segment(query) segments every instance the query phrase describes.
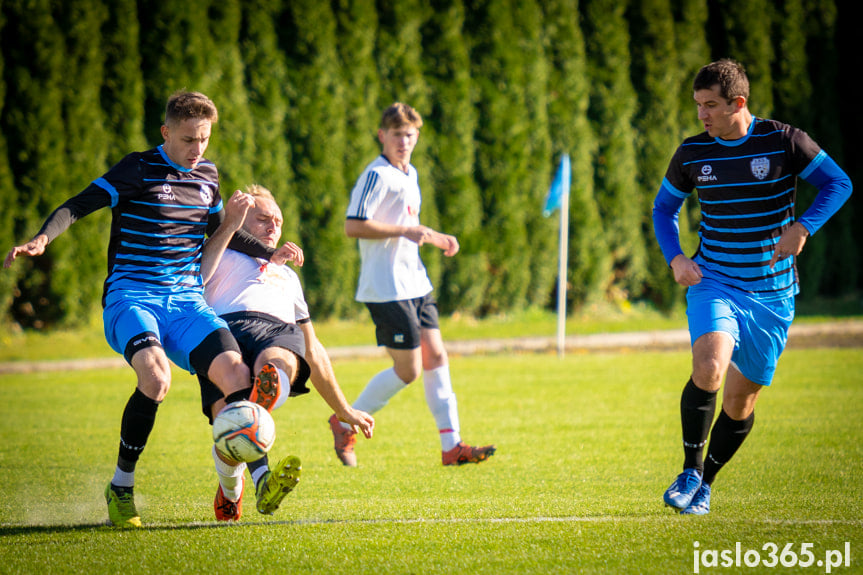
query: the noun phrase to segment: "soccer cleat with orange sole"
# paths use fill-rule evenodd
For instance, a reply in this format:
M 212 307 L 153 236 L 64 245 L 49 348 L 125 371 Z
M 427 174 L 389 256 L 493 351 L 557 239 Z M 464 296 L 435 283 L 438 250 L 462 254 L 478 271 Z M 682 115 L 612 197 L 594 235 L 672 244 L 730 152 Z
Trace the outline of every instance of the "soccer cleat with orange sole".
M 237 502 L 232 501 L 225 496 L 220 484 L 214 500 L 214 506 L 215 516 L 217 521 L 238 521 L 242 515 L 242 487 L 240 491 L 240 497 Z M 244 477 L 242 480 L 244 488 Z
M 354 451 L 354 447 L 356 443 L 356 434 L 353 430 L 345 429 L 341 424 L 334 413 L 328 420 L 334 437 L 334 448 L 338 458 L 346 466 L 357 467 L 357 459 Z
M 270 363 L 266 363 L 256 377 L 250 396 L 249 401 L 256 403 L 264 408 L 271 413 L 280 394 L 280 389 L 282 384 L 276 367 Z
M 444 466 L 455 465 L 461 465 L 469 463 L 479 463 L 484 461 L 496 453 L 496 447 L 492 445 L 481 447 L 470 446 L 460 441 L 453 449 L 442 452 L 442 462 Z

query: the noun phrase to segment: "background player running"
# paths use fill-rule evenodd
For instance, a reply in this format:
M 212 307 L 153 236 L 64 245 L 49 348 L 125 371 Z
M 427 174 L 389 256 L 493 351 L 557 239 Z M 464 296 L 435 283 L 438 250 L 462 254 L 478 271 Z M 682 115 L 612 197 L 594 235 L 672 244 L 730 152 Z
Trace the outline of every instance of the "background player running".
M 448 360 L 439 328 L 437 304 L 432 294 L 432 286 L 419 255 L 419 246 L 428 243 L 442 250 L 448 258 L 458 253 L 459 245 L 456 238 L 419 224 L 421 198 L 416 169 L 409 163 L 423 122 L 416 110 L 402 103 L 395 103 L 384 111 L 378 134 L 383 153 L 366 167 L 352 191 L 345 227 L 347 236 L 359 239 L 361 267 L 356 300 L 365 303 L 376 326 L 377 344 L 385 347 L 394 365 L 374 376 L 353 404 L 354 408 L 373 414 L 386 405 L 391 398 L 422 374 L 427 404 L 438 426 L 444 465 L 482 462 L 495 453 L 495 446 L 473 447 L 461 442 L 456 397 L 452 389 Z M 336 453 L 344 465 L 356 466 L 354 432 L 334 415 L 330 419 Z

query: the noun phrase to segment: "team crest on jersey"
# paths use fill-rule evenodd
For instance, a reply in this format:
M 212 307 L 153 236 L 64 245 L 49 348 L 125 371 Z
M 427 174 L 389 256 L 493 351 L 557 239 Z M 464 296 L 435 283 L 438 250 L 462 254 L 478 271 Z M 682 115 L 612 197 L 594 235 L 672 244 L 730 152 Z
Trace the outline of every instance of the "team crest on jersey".
M 409 205 L 407 207 L 407 211 L 408 215 L 413 216 L 417 216 L 419 212 L 419 211 L 418 207 L 417 207 Z
M 750 165 L 752 174 L 759 180 L 762 180 L 766 178 L 769 172 L 770 168 L 770 159 L 762 157 L 760 158 L 755 158 L 751 161 Z
M 201 184 L 200 195 L 203 202 L 208 205 L 212 202 L 212 193 L 208 185 Z

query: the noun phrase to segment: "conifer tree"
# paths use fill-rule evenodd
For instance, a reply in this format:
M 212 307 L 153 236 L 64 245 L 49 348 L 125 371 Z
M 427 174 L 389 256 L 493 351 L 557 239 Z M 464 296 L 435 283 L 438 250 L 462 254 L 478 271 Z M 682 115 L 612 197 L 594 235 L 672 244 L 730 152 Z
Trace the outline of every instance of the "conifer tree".
M 526 230 L 530 245 L 530 280 L 526 294 L 527 306 L 545 306 L 554 301 L 551 297 L 558 268 L 556 254 L 559 243 L 554 220 L 543 217 L 541 208 L 551 181 L 547 166 L 552 165 L 548 110 L 548 91 L 549 64 L 545 54 L 542 12 L 535 0 L 521 0 L 513 4 L 516 35 L 512 40 L 521 48 L 522 64 L 524 72 L 523 89 L 524 115 L 529 124 L 528 146 L 525 150 L 527 170 L 521 183 L 523 196 Z
M 15 246 L 21 238 L 15 236 L 15 224 L 16 205 L 18 201 L 16 189 L 13 182 L 13 175 L 9 162 L 8 149 L 5 135 L 6 129 L 3 122 L 4 114 L 4 105 L 6 101 L 5 65 L 4 58 L 5 49 L 0 42 L 0 246 Z M 6 322 L 8 312 L 13 296 L 13 288 L 20 265 L 0 274 L 0 326 Z M 2 8 L 2 2 L 0 2 L 0 38 L 4 37 L 5 19 Z
M 149 147 L 144 132 L 144 85 L 140 49 L 140 30 L 136 0 L 115 0 L 106 3 L 106 19 L 103 24 L 101 33 L 104 56 L 104 78 L 101 88 L 101 97 L 107 147 L 107 160 L 109 165 L 113 165 L 129 152 L 145 150 Z
M 647 273 L 645 238 L 641 226 L 643 201 L 640 196 L 636 178 L 638 168 L 634 143 L 635 135 L 632 127 L 637 100 L 629 75 L 631 61 L 629 49 L 629 30 L 624 15 L 625 3 L 614 0 L 585 0 L 583 6 L 585 33 L 588 50 L 588 72 L 592 87 L 589 113 L 599 142 L 599 152 L 595 163 L 597 194 L 601 213 L 613 259 L 612 299 L 626 301 L 630 298 L 640 296 Z
M 214 79 L 210 72 L 210 65 L 221 56 L 212 50 L 212 40 L 210 36 L 209 11 L 212 0 L 198 0 L 194 2 L 183 0 L 140 0 L 138 10 L 141 26 L 141 50 L 145 87 L 145 136 L 152 146 L 161 144 L 160 127 L 164 120 L 165 105 L 170 95 L 179 90 L 199 91 L 211 96 Z M 214 138 L 220 137 L 219 128 L 214 128 Z M 220 108 L 220 102 L 214 98 L 216 106 Z
M 742 63 L 746 69 L 750 82 L 749 110 L 755 115 L 764 118 L 770 118 L 773 114 L 773 91 L 771 67 L 774 59 L 774 52 L 771 42 L 770 31 L 775 18 L 773 3 L 769 0 L 750 0 L 744 3 L 720 0 L 723 23 L 728 39 L 728 56 Z
M 62 32 L 51 10 L 52 3 L 48 0 L 29 1 L 19 0 L 4 0 L 3 9 L 6 20 L 2 40 L 6 73 L 6 100 L 3 131 L 10 154 L 9 158 L 16 194 L 14 235 L 16 244 L 28 241 L 35 235 L 48 212 L 68 197 L 68 181 L 66 177 L 65 132 L 63 121 L 63 82 L 65 49 Z M 60 295 L 52 291 L 49 275 L 56 261 L 69 256 L 70 243 L 54 242 L 39 258 L 23 258 L 15 262 L 16 287 L 12 310 L 12 318 L 25 327 L 45 327 L 63 318 Z
M 337 46 L 343 83 L 345 87 L 345 127 L 344 166 L 343 170 L 345 187 L 341 192 L 348 198 L 352 189 L 367 164 L 380 154 L 380 145 L 376 136 L 382 111 L 380 100 L 381 81 L 378 74 L 376 58 L 376 42 L 378 22 L 375 0 L 331 0 L 337 24 Z M 355 287 L 359 271 L 358 254 L 355 241 L 350 241 L 350 247 L 344 265 L 350 272 L 350 284 Z M 364 307 L 356 302 L 351 302 L 350 315 L 366 314 Z
M 65 40 L 62 82 L 65 147 L 65 170 L 66 186 L 51 192 L 57 205 L 79 192 L 107 169 L 107 137 L 100 97 L 104 68 L 104 53 L 100 33 L 106 11 L 100 0 L 77 0 L 63 4 L 58 19 Z M 108 210 L 99 210 L 69 229 L 57 242 L 54 259 L 49 277 L 52 292 L 58 294 L 56 304 L 63 309 L 64 319 L 70 323 L 79 323 L 98 315 L 101 305 L 102 285 L 107 264 L 107 248 L 110 225 L 110 214 Z
M 244 59 L 250 113 L 256 149 L 256 154 L 251 163 L 254 182 L 264 186 L 272 191 L 283 213 L 282 241 L 299 242 L 299 200 L 293 186 L 292 159 L 291 149 L 286 137 L 286 120 L 288 115 L 289 89 L 287 65 L 284 54 L 279 47 L 276 26 L 276 18 L 282 8 L 279 0 L 248 0 L 242 3 L 243 15 L 243 26 L 240 39 L 241 52 Z
M 569 206 L 569 240 L 567 274 L 567 309 L 571 311 L 582 305 L 599 301 L 605 297 L 605 286 L 610 277 L 611 261 L 594 194 L 593 160 L 597 149 L 596 139 L 587 116 L 590 88 L 586 73 L 587 65 L 584 41 L 578 18 L 578 0 L 557 0 L 543 2 L 548 55 L 551 66 L 548 85 L 549 103 L 549 122 L 552 145 L 552 159 L 556 161 L 564 154 L 570 155 L 572 177 Z
M 253 163 L 257 155 L 257 137 L 250 112 L 244 65 L 240 52 L 241 0 L 215 0 L 208 11 L 210 47 L 209 52 L 219 57 L 209 58 L 206 76 L 200 81 L 208 86 L 205 92 L 216 104 L 219 110 L 219 122 L 213 129 L 215 133 L 207 153 L 219 168 L 221 194 L 225 200 L 235 191 L 253 182 Z
M 279 20 L 280 44 L 286 52 L 289 76 L 295 100 L 289 103 L 287 134 L 291 145 L 297 197 L 300 201 L 300 239 L 306 255 L 306 262 L 303 268 L 307 300 L 318 317 L 340 316 L 352 307 L 356 271 L 347 265 L 356 246 L 344 235 L 344 220 L 348 202 L 342 164 L 344 156 L 345 113 L 343 104 L 344 91 L 336 48 L 335 19 L 329 4 L 323 3 L 291 4 L 283 11 Z
M 848 90 L 847 73 L 841 66 L 837 39 L 840 14 L 833 0 L 814 0 L 806 2 L 803 20 L 806 35 L 805 44 L 809 64 L 807 69 L 809 81 L 814 87 L 811 98 L 805 101 L 805 91 L 800 97 L 801 107 L 807 107 L 812 113 L 811 122 L 794 124 L 806 130 L 847 173 L 853 176 L 856 166 L 850 161 L 852 150 L 845 146 L 841 133 L 844 127 L 852 136 L 847 140 L 853 144 L 856 140 L 853 123 L 847 120 L 847 108 L 842 106 L 839 97 L 841 90 Z M 820 230 L 808 240 L 799 260 L 801 268 L 801 295 L 808 298 L 817 294 L 836 295 L 853 293 L 863 276 L 860 265 L 849 265 L 849 262 L 859 262 L 861 257 L 860 243 L 855 240 L 855 231 L 861 228 L 855 224 L 855 215 L 861 212 L 854 206 L 861 194 L 856 188 L 847 204 Z M 814 198 L 814 190 L 806 182 L 802 182 L 797 204 L 797 217 L 801 216 Z M 787 85 L 787 90 L 797 89 L 797 86 Z M 854 180 L 855 187 L 859 187 L 859 182 Z
M 431 4 L 433 13 L 422 29 L 424 74 L 430 89 L 431 108 L 426 118 L 427 130 L 435 134 L 433 144 L 424 148 L 433 168 L 431 173 L 442 227 L 446 232 L 456 236 L 460 245 L 460 252 L 454 258 L 444 258 L 444 274 L 435 289 L 442 313 L 459 312 L 473 315 L 478 312 L 487 282 L 487 260 L 482 243 L 482 206 L 478 188 L 472 177 L 475 155 L 473 137 L 477 122 L 470 71 L 469 52 L 463 36 L 464 8 L 462 0 L 434 0 Z
M 675 61 L 680 70 L 678 91 L 679 97 L 679 113 L 678 124 L 680 128 L 679 141 L 704 131 L 703 126 L 698 119 L 693 97 L 693 81 L 699 69 L 711 61 L 710 50 L 706 36 L 708 13 L 707 0 L 675 0 L 673 4 L 675 21 L 675 44 L 677 48 Z M 697 233 L 700 221 L 700 207 L 697 200 L 697 192 L 693 192 L 690 198 L 686 200 L 679 215 L 680 240 L 684 253 L 690 256 L 694 254 L 699 240 Z M 670 270 L 663 272 L 668 274 Z
M 635 125 L 637 130 L 638 178 L 641 199 L 642 231 L 646 239 L 648 272 L 646 284 L 648 294 L 655 304 L 666 310 L 681 301 L 683 293 L 676 284 L 653 233 L 652 216 L 653 201 L 665 174 L 669 160 L 679 142 L 679 94 L 676 88 L 682 83 L 680 67 L 666 65 L 677 58 L 675 47 L 674 22 L 670 0 L 632 0 L 628 17 L 632 31 L 632 78 L 638 95 L 639 107 Z
M 477 158 L 475 176 L 483 198 L 483 228 L 489 264 L 489 281 L 483 308 L 483 313 L 495 313 L 525 307 L 530 279 L 530 247 L 527 234 L 525 212 L 527 204 L 526 187 L 530 185 L 528 157 L 524 152 L 530 147 L 531 126 L 526 116 L 523 85 L 526 77 L 521 47 L 513 44 L 512 39 L 517 37 L 513 7 L 515 0 L 470 0 L 465 3 L 467 9 L 466 30 L 472 45 L 471 73 L 477 87 L 479 119 L 475 136 Z
M 436 169 L 426 151 L 435 146 L 434 124 L 425 125 L 431 105 L 428 95 L 428 86 L 423 75 L 421 28 L 429 13 L 423 0 L 377 0 L 378 33 L 376 54 L 380 79 L 382 86 L 380 92 L 381 110 L 398 101 L 408 104 L 418 111 L 424 118 L 424 125 L 411 161 L 417 170 L 422 197 L 420 216 L 421 223 L 435 229 L 441 229 L 437 209 L 436 192 L 433 185 L 432 173 Z M 440 285 L 442 257 L 439 249 L 430 246 L 421 249 L 422 259 L 433 285 Z
M 380 153 L 380 147 L 376 134 L 380 119 L 383 104 L 380 97 L 381 85 L 375 58 L 378 23 L 375 0 L 331 0 L 337 23 L 337 46 L 345 89 L 346 137 L 344 174 L 348 188 L 344 193 L 349 194 L 351 188 L 367 164 Z

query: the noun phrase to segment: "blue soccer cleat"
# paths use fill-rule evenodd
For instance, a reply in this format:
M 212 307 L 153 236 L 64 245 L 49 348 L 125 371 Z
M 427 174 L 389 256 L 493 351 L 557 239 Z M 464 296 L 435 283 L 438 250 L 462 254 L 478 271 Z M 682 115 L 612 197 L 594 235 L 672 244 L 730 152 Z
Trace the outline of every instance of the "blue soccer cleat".
M 702 483 L 702 476 L 695 468 L 687 468 L 682 472 L 665 492 L 663 498 L 666 505 L 680 510 L 686 509 L 689 505 Z
M 701 483 L 700 487 L 688 506 L 680 514 L 699 515 L 705 515 L 709 513 L 710 507 L 711 488 L 709 484 Z

